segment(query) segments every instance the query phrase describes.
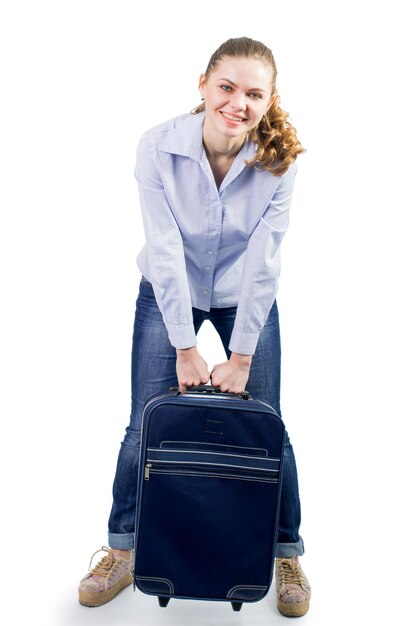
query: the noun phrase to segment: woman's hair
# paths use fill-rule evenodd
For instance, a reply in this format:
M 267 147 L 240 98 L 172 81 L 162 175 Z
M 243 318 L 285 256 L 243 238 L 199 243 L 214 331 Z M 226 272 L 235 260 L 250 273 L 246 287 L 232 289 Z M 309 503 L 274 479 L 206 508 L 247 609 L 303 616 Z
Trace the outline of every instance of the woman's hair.
M 289 167 L 299 154 L 306 152 L 296 137 L 296 130 L 287 120 L 289 114 L 280 108 L 280 100 L 276 86 L 277 70 L 274 58 L 270 49 L 261 42 L 245 37 L 229 39 L 220 45 L 211 57 L 205 73 L 207 79 L 219 62 L 227 57 L 243 57 L 261 61 L 272 69 L 272 94 L 276 95 L 275 100 L 257 126 L 250 131 L 249 136 L 258 146 L 258 151 L 252 160 L 246 161 L 246 165 L 254 166 L 258 169 L 266 169 L 276 176 L 282 175 Z M 196 114 L 206 110 L 204 102 L 190 112 Z

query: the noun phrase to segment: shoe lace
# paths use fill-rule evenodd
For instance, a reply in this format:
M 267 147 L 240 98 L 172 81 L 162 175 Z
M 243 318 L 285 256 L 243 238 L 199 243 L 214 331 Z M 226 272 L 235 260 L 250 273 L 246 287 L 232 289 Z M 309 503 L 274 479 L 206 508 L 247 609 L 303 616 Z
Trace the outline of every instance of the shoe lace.
M 98 552 L 104 551 L 109 553 L 101 559 L 94 567 L 89 573 L 99 576 L 105 577 L 109 576 L 114 569 L 120 565 L 120 562 L 114 558 L 112 551 L 107 546 L 102 546 L 102 548 L 96 551 L 92 556 L 90 562 L 89 571 L 94 557 Z
M 280 576 L 282 584 L 294 584 L 301 585 L 302 583 L 301 573 L 299 564 L 295 559 L 290 560 L 284 559 L 280 561 Z

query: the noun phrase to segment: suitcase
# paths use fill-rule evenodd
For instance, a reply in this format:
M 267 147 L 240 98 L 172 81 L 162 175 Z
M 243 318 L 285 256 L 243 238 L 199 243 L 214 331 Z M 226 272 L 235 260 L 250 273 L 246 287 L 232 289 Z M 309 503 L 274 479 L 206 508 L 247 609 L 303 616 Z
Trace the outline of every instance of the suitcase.
M 284 425 L 277 413 L 269 404 L 252 396 L 246 391 L 240 394 L 226 393 L 211 385 L 200 385 L 180 394 L 178 387 L 170 387 L 166 393 L 151 395 L 144 406 L 139 468 L 134 551 L 134 585 L 144 593 L 158 596 L 160 606 L 165 607 L 171 598 L 223 601 L 231 602 L 233 610 L 240 611 L 243 602 L 257 602 L 267 594 L 272 581 L 278 524 L 284 438 Z

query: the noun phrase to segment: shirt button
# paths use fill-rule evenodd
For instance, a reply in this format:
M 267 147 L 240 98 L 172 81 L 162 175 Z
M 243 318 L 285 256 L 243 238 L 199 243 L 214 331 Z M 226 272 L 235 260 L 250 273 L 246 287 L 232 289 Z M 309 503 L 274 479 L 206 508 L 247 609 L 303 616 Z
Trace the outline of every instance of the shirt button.
M 202 294 L 208 295 L 206 294 L 208 294 L 208 290 L 204 289 L 206 290 L 202 290 Z
M 211 250 L 209 250 L 208 253 L 209 255 L 213 255 L 213 251 Z
M 205 270 L 209 270 L 212 268 L 209 266 L 205 266 Z
M 211 235 L 212 233 L 212 236 L 216 236 L 217 234 L 217 232 L 216 231 L 212 231 Z

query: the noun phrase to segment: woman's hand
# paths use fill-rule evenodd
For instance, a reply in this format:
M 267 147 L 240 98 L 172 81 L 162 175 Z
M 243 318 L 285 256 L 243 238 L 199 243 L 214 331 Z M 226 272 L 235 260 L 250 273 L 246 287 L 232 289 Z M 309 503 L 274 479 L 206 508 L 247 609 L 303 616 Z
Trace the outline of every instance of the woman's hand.
M 185 349 L 176 349 L 177 354 L 176 369 L 180 393 L 186 392 L 186 387 L 195 386 L 208 383 L 209 377 L 209 372 L 207 364 L 197 350 L 196 346 Z
M 245 391 L 245 387 L 248 380 L 252 359 L 252 355 L 243 355 L 236 353 L 231 353 L 230 359 L 225 362 L 214 366 L 211 373 L 211 381 L 213 386 L 219 387 L 222 392 L 240 393 Z

